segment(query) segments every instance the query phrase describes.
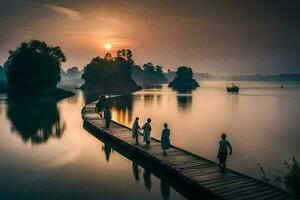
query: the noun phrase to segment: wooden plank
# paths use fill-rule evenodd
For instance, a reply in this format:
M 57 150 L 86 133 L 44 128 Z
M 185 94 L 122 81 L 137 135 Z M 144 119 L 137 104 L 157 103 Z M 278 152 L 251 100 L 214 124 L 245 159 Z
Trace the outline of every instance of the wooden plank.
M 245 180 L 245 178 L 243 177 L 231 176 L 227 176 L 229 177 L 223 177 L 218 179 L 218 181 L 217 181 L 213 179 L 202 180 L 201 183 L 205 186 L 209 188 L 212 188 L 220 186 L 227 184 L 229 184 L 231 182 L 237 182 Z M 210 174 L 213 175 L 215 174 Z
M 229 188 L 234 187 L 232 186 L 240 187 L 241 182 L 242 184 L 251 183 L 255 185 L 257 185 L 257 181 L 250 179 L 244 179 L 242 180 L 229 180 L 225 181 L 225 183 L 224 184 L 220 186 L 212 185 L 210 186 L 214 192 L 221 192 L 224 188 L 228 187 Z
M 196 181 L 202 184 L 204 184 L 206 182 L 211 182 L 217 180 L 219 181 L 227 179 L 231 179 L 238 178 L 238 176 L 228 176 L 230 175 L 225 176 L 221 173 L 218 173 L 214 174 L 207 174 L 199 175 L 191 177 L 189 177 Z
M 179 170 L 179 171 L 182 170 L 195 167 L 199 166 L 198 167 L 202 165 L 204 163 L 200 162 L 193 162 L 191 163 L 185 163 L 174 165 L 171 166 L 175 166 L 173 167 Z
M 168 165 L 168 169 L 173 168 L 177 174 L 179 174 L 191 180 L 194 185 L 204 187 L 222 199 L 284 199 L 293 198 L 290 194 L 257 180 L 229 170 L 227 170 L 225 174 L 220 173 L 220 170 L 218 164 L 201 157 L 182 150 L 173 146 L 167 151 L 167 155 L 164 155 L 161 147 L 161 143 L 155 139 L 151 139 L 151 144 L 149 145 L 142 144 L 143 135 L 139 135 L 140 144 L 136 146 L 135 141 L 132 137 L 131 129 L 125 127 L 113 122 L 111 123 L 110 128 L 105 128 L 105 122 L 95 111 L 95 104 L 88 104 L 82 111 L 83 118 L 90 126 L 101 134 L 103 133 L 114 138 L 116 143 L 121 143 L 130 145 L 138 151 L 143 152 L 144 158 L 154 158 L 161 162 L 162 166 Z
M 233 186 L 239 187 L 240 188 L 246 186 L 247 184 L 251 184 L 256 183 L 257 185 L 257 182 L 251 181 L 247 179 L 244 177 L 226 177 L 226 178 L 219 180 L 217 183 L 213 181 L 207 181 L 203 183 L 206 186 L 212 189 L 212 190 L 216 192 L 220 190 L 222 190 L 226 188 L 231 188 L 231 190 Z
M 239 194 L 237 194 L 231 197 L 233 199 L 245 200 L 256 199 L 260 199 L 262 197 L 266 198 L 267 197 L 270 195 L 274 195 L 275 194 L 275 196 L 281 193 L 281 190 L 275 190 L 275 192 L 272 189 L 271 191 L 267 190 L 261 190 L 263 191 L 255 192 L 245 195 Z
M 231 193 L 224 194 L 220 194 L 226 198 L 231 199 L 252 199 L 254 198 L 250 196 L 257 193 L 260 193 L 257 195 L 263 195 L 262 192 L 265 193 L 273 192 L 263 187 L 254 186 L 254 187 L 247 190 L 241 190 L 237 189 L 237 190 Z M 255 196 L 254 199 L 256 199 Z

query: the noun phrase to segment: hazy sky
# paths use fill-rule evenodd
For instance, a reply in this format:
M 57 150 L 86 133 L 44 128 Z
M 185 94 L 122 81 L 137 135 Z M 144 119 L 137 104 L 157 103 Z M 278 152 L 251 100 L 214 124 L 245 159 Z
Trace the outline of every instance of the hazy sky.
M 182 65 L 190 66 L 196 71 L 217 74 L 287 73 L 300 73 L 300 5 L 300 1 L 278 0 L 205 0 L 79 0 L 54 0 L 50 1 L 42 0 L 0 0 L 0 64 L 4 63 L 8 55 L 8 50 L 12 50 L 23 41 L 27 41 L 31 39 L 39 39 L 53 45 L 59 45 L 66 54 L 68 61 L 64 64 L 64 68 L 71 66 L 83 67 L 95 56 L 103 56 L 105 52 L 104 46 L 107 41 L 112 44 L 111 52 L 124 48 L 132 49 L 136 63 L 141 64 L 151 61 L 152 63 L 161 65 L 168 69 L 174 69 Z

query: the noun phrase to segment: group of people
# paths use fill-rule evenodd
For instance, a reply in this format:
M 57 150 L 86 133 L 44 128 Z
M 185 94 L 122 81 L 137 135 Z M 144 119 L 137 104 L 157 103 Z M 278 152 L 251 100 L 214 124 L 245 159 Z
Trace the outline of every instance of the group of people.
M 140 131 L 143 130 L 143 142 L 147 143 L 146 144 L 146 145 L 150 145 L 151 139 L 151 131 L 152 129 L 151 124 L 151 120 L 152 119 L 148 118 L 146 123 L 142 126 L 142 129 L 139 125 L 139 117 L 136 117 L 132 127 L 132 137 L 134 138 L 137 145 L 139 144 L 139 139 Z M 219 160 L 219 166 L 221 170 L 222 173 L 224 173 L 226 168 L 226 162 L 228 155 L 232 155 L 232 147 L 230 143 L 226 138 L 226 134 L 222 132 L 221 139 L 219 142 L 219 148 L 218 152 L 217 157 Z M 161 138 L 161 147 L 163 151 L 163 154 L 166 155 L 166 151 L 170 148 L 170 130 L 167 123 L 164 123 L 164 127 L 162 131 Z M 106 124 L 106 128 L 109 128 L 112 116 L 111 111 L 107 106 L 104 112 L 104 117 Z M 228 150 L 229 148 L 229 152 L 228 154 Z
M 132 136 L 135 140 L 137 145 L 138 143 L 139 145 L 139 131 L 142 130 L 143 130 L 143 141 L 148 145 L 150 144 L 151 140 L 151 131 L 152 129 L 151 124 L 151 120 L 152 119 L 148 118 L 146 123 L 142 126 L 142 129 L 139 125 L 139 117 L 136 117 L 132 127 Z M 169 147 L 170 149 L 170 131 L 167 123 L 164 123 L 164 127 L 162 131 L 161 140 L 161 146 L 163 150 L 164 154 L 166 154 L 166 151 Z

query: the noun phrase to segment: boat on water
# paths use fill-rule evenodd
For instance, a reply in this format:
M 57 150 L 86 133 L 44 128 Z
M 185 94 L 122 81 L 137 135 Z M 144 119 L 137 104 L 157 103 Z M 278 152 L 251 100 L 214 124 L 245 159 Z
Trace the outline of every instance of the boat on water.
M 235 93 L 238 93 L 239 91 L 239 87 L 233 84 L 231 85 L 233 86 L 227 87 L 226 86 L 227 92 Z

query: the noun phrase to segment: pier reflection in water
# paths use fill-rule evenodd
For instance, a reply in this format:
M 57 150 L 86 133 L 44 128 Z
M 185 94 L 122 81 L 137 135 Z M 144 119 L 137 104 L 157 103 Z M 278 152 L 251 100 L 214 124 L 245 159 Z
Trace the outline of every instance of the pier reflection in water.
M 297 120 L 300 116 L 299 101 L 300 103 L 300 85 L 298 84 L 287 86 L 283 91 L 277 83 L 268 85 L 254 82 L 248 83 L 244 82 L 239 84 L 243 86 L 238 94 L 231 94 L 226 91 L 226 83 L 203 82 L 201 87 L 191 92 L 177 92 L 172 90 L 165 85 L 161 88 L 150 88 L 139 91 L 132 94 L 132 98 L 127 98 L 125 105 L 120 108 L 117 106 L 122 105 L 122 97 L 116 98 L 114 104 L 111 104 L 113 113 L 113 119 L 129 127 L 131 127 L 135 117 L 139 117 L 140 125 L 144 124 L 148 117 L 152 119 L 152 129 L 151 133 L 153 137 L 160 138 L 164 122 L 167 122 L 171 130 L 171 143 L 217 162 L 216 153 L 221 132 L 226 132 L 235 150 L 233 154 L 228 161 L 228 167 L 253 177 L 260 178 L 261 174 L 257 167 L 257 163 L 261 164 L 269 174 L 270 177 L 275 177 L 279 175 L 283 175 L 283 168 L 282 164 L 283 160 L 289 160 L 294 155 L 299 160 L 300 153 L 299 136 L 298 132 L 300 126 Z M 277 156 L 273 157 L 275 151 Z
M 144 168 L 138 159 L 134 160 L 138 163 L 138 167 L 140 171 L 140 182 L 137 182 L 133 175 L 132 166 L 133 161 L 121 155 L 108 143 L 103 143 L 82 128 L 81 110 L 84 103 L 80 90 L 76 96 L 58 102 L 54 101 L 32 100 L 28 101 L 25 99 L 11 99 L 4 96 L 0 101 L 0 199 L 72 199 L 164 199 L 160 190 L 160 180 L 157 176 L 150 175 L 151 179 L 151 189 L 149 190 L 145 187 L 143 174 Z M 170 199 L 185 199 L 181 194 L 170 188 Z M 149 187 L 149 172 L 147 172 L 145 178 Z M 120 106 L 127 113 L 125 103 Z
M 192 199 L 195 193 L 199 194 L 199 191 L 194 191 L 190 188 L 186 187 L 181 181 L 172 175 L 167 171 L 166 171 L 158 165 L 144 158 L 132 153 L 126 149 L 121 146 L 117 145 L 108 138 L 94 130 L 90 128 L 84 124 L 84 128 L 90 133 L 92 134 L 102 142 L 103 142 L 103 152 L 105 155 L 107 163 L 109 161 L 109 157 L 115 150 L 120 154 L 125 157 L 132 162 L 132 176 L 135 181 L 139 184 L 139 183 L 143 182 L 145 189 L 149 191 L 153 190 L 153 184 L 152 177 L 154 176 L 160 180 L 160 187 L 159 187 L 161 194 L 162 199 L 170 199 L 171 194 L 173 190 L 174 190 L 189 199 Z M 198 196 L 200 200 L 202 196 Z

